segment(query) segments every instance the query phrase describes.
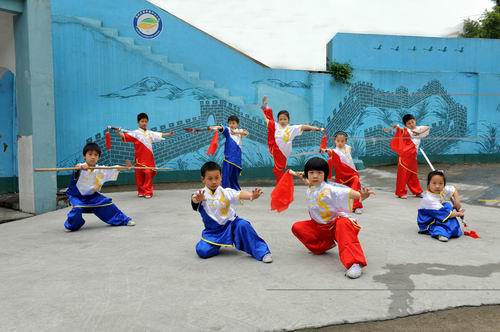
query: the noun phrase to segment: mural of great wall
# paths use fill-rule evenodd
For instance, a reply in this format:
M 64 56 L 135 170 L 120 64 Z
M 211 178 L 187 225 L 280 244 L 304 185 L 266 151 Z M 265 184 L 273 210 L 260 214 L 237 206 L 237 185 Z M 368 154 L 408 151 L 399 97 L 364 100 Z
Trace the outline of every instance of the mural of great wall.
M 354 157 L 394 155 L 389 147 L 390 133 L 385 133 L 382 129 L 394 123 L 400 123 L 401 116 L 407 113 L 414 114 L 419 124 L 431 125 L 431 136 L 422 142 L 422 147 L 430 154 L 444 153 L 453 146 L 457 144 L 459 140 L 446 140 L 446 138 L 467 136 L 467 108 L 452 99 L 439 81 L 433 80 L 411 94 L 406 87 L 401 87 L 392 92 L 374 88 L 372 84 L 367 82 L 357 82 L 353 84 L 345 97 L 333 110 L 325 124 L 317 122 L 311 124 L 325 127 L 329 136 L 338 130 L 347 131 L 353 139 L 349 142 L 354 148 Z M 154 145 L 155 157 L 158 165 L 173 167 L 177 169 L 197 169 L 205 159 L 222 160 L 223 138 L 220 139 L 219 150 L 215 157 L 206 157 L 205 152 L 213 134 L 207 131 L 194 134 L 184 131 L 188 127 L 205 128 L 209 125 L 225 124 L 229 115 L 239 115 L 241 127 L 249 130 L 250 134 L 246 142 L 250 141 L 252 150 L 244 150 L 244 159 L 248 166 L 269 166 L 273 164 L 267 151 L 267 130 L 260 110 L 255 110 L 255 116 L 242 112 L 240 108 L 222 99 L 209 99 L 205 96 L 199 99 L 200 116 L 169 123 L 149 129 L 164 132 L 171 131 L 175 132 L 175 136 L 167 138 L 163 141 Z M 101 160 L 101 164 L 122 164 L 124 160 L 134 160 L 133 145 L 126 143 L 122 143 L 117 134 L 112 134 L 112 149 L 108 151 L 104 150 Z M 294 149 L 298 151 L 314 151 L 318 148 L 321 137 L 321 133 L 313 132 L 298 137 L 294 142 Z M 71 165 L 81 159 L 79 150 L 59 163 L 61 167 Z M 104 147 L 104 131 L 87 138 L 87 142 L 95 142 Z M 302 164 L 308 156 L 301 156 L 291 160 L 292 164 Z M 134 96 L 146 94 L 156 88 L 139 93 L 133 92 Z M 113 97 L 124 98 L 116 94 L 101 96 L 108 98 Z M 161 86 L 172 86 L 162 80 Z M 438 121 L 428 122 L 430 118 Z
M 407 88 L 401 87 L 392 92 L 374 88 L 372 83 L 364 82 L 356 82 L 328 118 L 326 128 L 330 134 L 338 130 L 345 130 L 352 136 L 358 138 L 351 142 L 358 156 L 382 156 L 395 154 L 390 150 L 389 141 L 393 134 L 383 132 L 383 127 L 389 127 L 395 123 L 401 124 L 401 119 L 404 114 L 410 113 L 415 116 L 419 125 L 428 125 L 432 127 L 429 139 L 423 141 L 422 147 L 431 154 L 438 153 L 444 153 L 450 148 L 457 144 L 459 140 L 455 141 L 437 138 L 465 137 L 467 133 L 467 108 L 459 104 L 450 97 L 439 81 L 433 80 L 420 89 L 410 94 Z M 429 118 L 440 119 L 436 122 L 428 122 Z M 367 124 L 375 124 L 368 127 Z
M 157 165 L 165 165 L 171 160 L 181 156 L 195 153 L 200 149 L 206 149 L 213 135 L 211 132 L 187 133 L 185 128 L 205 128 L 209 125 L 225 124 L 229 115 L 237 115 L 240 119 L 240 127 L 248 130 L 250 134 L 245 141 L 249 140 L 259 145 L 267 152 L 267 129 L 260 110 L 256 110 L 257 117 L 242 113 L 240 108 L 224 100 L 201 100 L 200 105 L 200 116 L 166 124 L 149 129 L 164 132 L 171 131 L 175 132 L 175 136 L 166 138 L 163 142 L 154 144 L 155 157 Z M 122 164 L 124 160 L 134 160 L 134 153 L 132 144 L 121 142 L 117 134 L 111 134 L 112 149 L 110 151 L 104 150 L 100 160 L 100 164 Z M 299 148 L 318 147 L 321 140 L 321 133 L 313 132 L 302 135 L 294 141 L 294 147 Z M 105 131 L 96 134 L 92 137 L 87 138 L 87 142 L 95 142 L 101 146 L 105 146 Z M 58 165 L 72 165 L 79 161 L 81 152 L 77 151 Z M 189 165 L 188 169 L 194 169 L 199 168 L 199 163 Z M 220 138 L 219 147 L 219 152 L 223 150 L 223 138 Z M 253 159 L 246 156 L 245 160 L 250 161 Z M 312 125 L 322 126 L 319 122 Z M 193 159 L 186 156 L 186 160 Z M 272 166 L 270 159 L 268 164 Z M 220 153 L 216 156 L 220 158 Z M 263 150 L 258 152 L 262 154 Z

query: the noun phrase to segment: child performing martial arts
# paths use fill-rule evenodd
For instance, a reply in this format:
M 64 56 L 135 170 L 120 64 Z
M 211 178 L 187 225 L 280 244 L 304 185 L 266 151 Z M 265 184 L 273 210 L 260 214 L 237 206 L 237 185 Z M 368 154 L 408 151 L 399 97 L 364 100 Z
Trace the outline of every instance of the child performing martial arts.
M 242 142 L 242 138 L 249 134 L 247 130 L 243 129 L 239 129 L 239 118 L 234 115 L 228 116 L 228 124 L 226 127 L 222 126 L 210 126 L 208 130 L 212 130 L 222 132 L 225 138 L 224 157 L 222 168 L 222 188 L 231 188 L 235 190 L 241 190 L 238 180 L 242 170 L 242 152 L 241 148 Z
M 368 188 L 363 188 L 360 193 L 346 186 L 327 182 L 329 167 L 324 159 L 316 157 L 307 161 L 303 173 L 290 171 L 291 174 L 302 178 L 308 186 L 307 193 L 308 211 L 311 219 L 294 223 L 292 227 L 293 234 L 314 254 L 321 254 L 333 248 L 337 242 L 340 260 L 347 270 L 346 276 L 352 279 L 359 278 L 362 273 L 362 267 L 367 265 L 366 260 L 358 236 L 360 228 L 355 219 L 349 218 L 349 212 L 352 211 L 351 200 L 358 199 L 364 200 L 374 193 Z
M 454 186 L 446 185 L 446 179 L 443 171 L 436 170 L 429 173 L 427 181 L 427 190 L 422 200 L 418 210 L 417 222 L 419 229 L 419 233 L 423 234 L 427 234 L 443 242 L 448 242 L 449 238 L 459 237 L 463 234 L 459 223 L 456 217 L 463 217 L 464 215 L 461 207 L 460 198 L 458 193 Z
M 361 191 L 361 185 L 360 178 L 351 155 L 352 147 L 346 144 L 348 135 L 342 131 L 337 131 L 334 136 L 336 149 L 325 150 L 328 152 L 329 180 L 332 176 L 333 170 L 335 170 L 335 182 L 345 185 L 357 191 Z M 363 206 L 359 199 L 355 199 L 353 203 L 353 212 L 361 215 Z
M 288 111 L 284 110 L 280 111 L 277 116 L 278 124 L 275 123 L 272 110 L 268 105 L 268 98 L 264 96 L 262 103 L 262 109 L 268 129 L 268 148 L 274 160 L 274 166 L 273 171 L 275 178 L 277 184 L 285 172 L 288 157 L 291 155 L 292 149 L 292 143 L 295 137 L 301 135 L 303 131 L 324 131 L 324 128 L 307 125 L 289 125 L 290 116 Z
M 202 218 L 205 228 L 202 232 L 201 239 L 196 246 L 196 251 L 199 257 L 204 258 L 209 258 L 218 254 L 221 247 L 235 247 L 239 250 L 244 251 L 252 256 L 256 259 L 265 263 L 272 263 L 272 258 L 271 253 L 267 244 L 258 235 L 252 226 L 249 222 L 237 216 L 235 211 L 231 205 L 239 203 L 242 200 L 253 200 L 258 198 L 263 192 L 257 188 L 251 192 L 243 191 L 237 191 L 232 188 L 221 188 L 221 167 L 216 163 L 211 161 L 204 164 L 201 169 L 201 179 L 205 186 L 203 189 L 197 191 L 191 198 L 191 203 L 193 210 L 198 211 Z
M 173 133 L 152 132 L 147 129 L 149 119 L 146 113 L 141 113 L 137 115 L 137 120 L 139 128 L 133 131 L 128 131 L 124 133 L 118 130 L 118 132 L 124 142 L 134 143 L 135 155 L 135 166 L 155 168 L 155 163 L 153 151 L 153 143 L 162 141 L 164 136 L 172 136 Z M 136 185 L 139 197 L 143 197 L 148 199 L 153 196 L 153 178 L 157 171 L 150 169 L 136 169 L 135 172 Z
M 85 221 L 82 216 L 82 213 L 93 213 L 104 222 L 114 226 L 134 226 L 135 224 L 131 219 L 123 213 L 112 203 L 112 199 L 104 196 L 99 191 L 104 183 L 110 181 L 114 181 L 118 178 L 119 171 L 116 169 L 105 170 L 101 169 L 89 169 L 87 168 L 97 166 L 97 162 L 101 154 L 101 148 L 95 143 L 89 143 L 84 146 L 83 152 L 85 163 L 75 165 L 79 170 L 73 172 L 70 184 L 66 192 L 69 201 L 72 207 L 64 224 L 67 231 L 77 231 L 84 225 Z
M 398 165 L 395 195 L 402 199 L 407 199 L 407 191 L 406 186 L 408 186 L 411 192 L 418 197 L 422 197 L 422 189 L 418 179 L 418 171 L 417 154 L 421 138 L 429 135 L 430 129 L 428 126 L 417 126 L 415 117 L 410 114 L 405 114 L 402 119 L 406 128 L 401 128 L 396 124 L 392 126 L 397 130 L 390 144 L 392 150 L 399 156 Z

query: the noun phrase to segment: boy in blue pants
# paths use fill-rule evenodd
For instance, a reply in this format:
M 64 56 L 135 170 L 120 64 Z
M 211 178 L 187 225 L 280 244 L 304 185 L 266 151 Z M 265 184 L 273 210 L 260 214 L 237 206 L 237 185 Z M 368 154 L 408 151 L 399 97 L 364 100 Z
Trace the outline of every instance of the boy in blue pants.
M 67 231 L 77 231 L 84 225 L 85 221 L 82 216 L 83 213 L 93 213 L 104 222 L 114 226 L 134 226 L 135 222 L 131 221 L 131 218 L 127 216 L 116 207 L 111 198 L 106 197 L 99 192 L 103 184 L 108 181 L 116 181 L 120 170 L 114 169 L 88 169 L 97 166 L 97 162 L 101 154 L 101 148 L 95 143 L 87 143 L 84 148 L 83 152 L 85 163 L 75 165 L 79 169 L 73 173 L 71 182 L 66 192 L 67 196 L 72 208 L 68 214 L 64 226 Z
M 210 126 L 209 130 L 222 132 L 225 138 L 224 153 L 224 159 L 222 167 L 222 188 L 231 188 L 235 190 L 241 190 L 238 180 L 241 172 L 242 172 L 242 152 L 241 148 L 242 144 L 242 139 L 249 134 L 247 130 L 243 129 L 239 129 L 239 117 L 232 115 L 228 117 L 227 126 Z
M 221 247 L 235 247 L 239 250 L 244 251 L 252 256 L 256 259 L 265 263 L 272 263 L 272 258 L 271 253 L 267 245 L 264 240 L 260 238 L 252 226 L 249 222 L 237 216 L 235 211 L 231 205 L 237 203 L 242 200 L 253 200 L 258 198 L 262 193 L 261 189 L 255 188 L 252 192 L 244 191 L 237 191 L 232 188 L 221 188 L 221 168 L 216 162 L 206 162 L 201 169 L 201 179 L 206 186 L 192 195 L 191 199 L 191 203 L 193 210 L 198 211 L 202 217 L 205 227 L 201 235 L 201 239 L 196 246 L 196 251 L 199 257 L 204 258 L 209 258 L 218 254 Z

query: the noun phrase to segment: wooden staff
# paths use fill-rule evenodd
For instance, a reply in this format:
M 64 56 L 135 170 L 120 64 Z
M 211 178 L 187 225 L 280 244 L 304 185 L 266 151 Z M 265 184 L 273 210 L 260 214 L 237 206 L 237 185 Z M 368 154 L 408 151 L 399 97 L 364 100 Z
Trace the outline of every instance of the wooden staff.
M 128 132 L 132 132 L 133 130 L 124 129 L 120 127 L 116 127 L 108 125 L 107 128 L 109 130 L 113 130 L 115 131 L 127 133 Z M 168 132 L 163 132 L 159 131 L 164 134 L 169 134 L 169 136 L 172 136 L 176 133 L 172 131 Z
M 139 169 L 161 171 L 170 171 L 174 169 L 170 168 L 166 168 L 148 167 L 143 167 L 137 166 L 133 167 L 121 166 L 96 166 L 94 167 L 89 167 L 86 169 L 74 167 L 58 168 L 34 168 L 35 173 L 36 172 L 57 172 L 61 171 L 84 170 L 88 170 L 101 169 L 110 170 L 114 169 L 119 170 L 132 170 Z
M 191 133 L 205 132 L 210 131 L 210 126 L 206 128 L 184 128 L 185 131 Z
M 125 132 L 130 132 L 133 130 L 129 130 L 118 127 L 116 127 L 108 125 L 107 128 L 111 130 Z

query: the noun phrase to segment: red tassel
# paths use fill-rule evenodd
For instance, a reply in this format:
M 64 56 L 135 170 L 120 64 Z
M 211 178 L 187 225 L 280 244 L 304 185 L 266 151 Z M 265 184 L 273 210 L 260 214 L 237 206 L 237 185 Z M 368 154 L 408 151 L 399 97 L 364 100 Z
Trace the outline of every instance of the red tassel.
M 324 135 L 321 140 L 320 146 L 320 150 L 325 149 L 326 149 L 328 141 L 328 136 Z
M 475 232 L 477 231 L 472 230 L 468 231 L 470 230 L 465 230 L 464 233 L 465 236 L 469 236 L 469 237 L 477 239 L 481 237 Z
M 464 227 L 464 231 L 463 232 L 465 236 L 468 236 L 472 238 L 476 239 L 480 238 L 478 234 L 474 230 L 470 230 L 468 229 L 468 225 L 465 223 L 463 218 L 461 219 Z
M 394 152 L 400 156 L 405 156 L 412 155 L 416 152 L 415 146 L 411 140 L 409 135 L 405 129 L 401 129 L 397 128 L 395 133 L 393 138 L 392 138 L 390 143 L 390 147 Z
M 276 210 L 277 212 L 281 212 L 287 209 L 294 199 L 294 184 L 293 177 L 288 170 L 282 177 L 276 186 L 271 193 L 271 210 Z
M 207 155 L 214 155 L 217 149 L 218 145 L 218 131 L 215 131 L 214 135 L 212 139 L 209 147 L 207 151 Z
M 111 148 L 111 138 L 109 130 L 105 133 L 105 146 L 107 150 L 110 150 Z

